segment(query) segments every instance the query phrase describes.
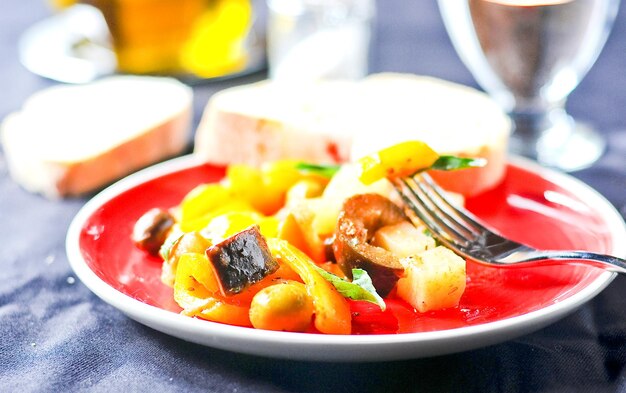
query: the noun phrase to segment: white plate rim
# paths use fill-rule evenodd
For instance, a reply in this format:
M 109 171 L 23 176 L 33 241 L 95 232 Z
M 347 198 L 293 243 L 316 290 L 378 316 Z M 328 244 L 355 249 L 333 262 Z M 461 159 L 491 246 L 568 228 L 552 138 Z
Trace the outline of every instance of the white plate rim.
M 82 256 L 79 245 L 79 236 L 84 223 L 99 207 L 119 194 L 149 180 L 174 172 L 202 164 L 202 160 L 191 154 L 160 163 L 135 173 L 111 185 L 89 200 L 79 211 L 69 226 L 66 238 L 66 251 L 70 265 L 77 276 L 93 293 L 134 320 L 167 334 L 192 342 L 211 347 L 230 351 L 270 357 L 314 361 L 381 361 L 428 357 L 464 351 L 499 343 L 538 330 L 570 313 L 602 291 L 616 277 L 615 273 L 603 272 L 586 287 L 564 299 L 546 307 L 522 315 L 483 324 L 446 330 L 388 335 L 358 335 L 348 336 L 277 332 L 238 327 L 190 318 L 143 303 L 120 292 L 106 283 L 91 270 Z M 562 173 L 542 167 L 530 160 L 519 157 L 510 157 L 509 162 L 539 175 L 552 182 L 566 187 L 595 209 L 608 224 L 608 230 L 613 238 L 626 237 L 626 225 L 613 205 L 596 191 L 581 181 Z M 614 242 L 612 255 L 626 257 L 626 243 Z

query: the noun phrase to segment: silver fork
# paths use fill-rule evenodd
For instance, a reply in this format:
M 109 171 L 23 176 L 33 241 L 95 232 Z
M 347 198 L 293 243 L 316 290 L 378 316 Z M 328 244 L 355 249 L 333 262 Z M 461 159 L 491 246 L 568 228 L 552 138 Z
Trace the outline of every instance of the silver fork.
M 550 264 L 575 263 L 595 266 L 613 272 L 626 273 L 626 260 L 613 256 L 584 251 L 538 250 L 505 238 L 494 230 L 489 228 L 468 211 L 455 205 L 446 194 L 432 179 L 428 174 L 422 173 L 413 177 L 397 178 L 391 181 L 412 213 L 423 223 L 442 244 L 464 257 L 486 265 L 503 266 L 534 266 Z

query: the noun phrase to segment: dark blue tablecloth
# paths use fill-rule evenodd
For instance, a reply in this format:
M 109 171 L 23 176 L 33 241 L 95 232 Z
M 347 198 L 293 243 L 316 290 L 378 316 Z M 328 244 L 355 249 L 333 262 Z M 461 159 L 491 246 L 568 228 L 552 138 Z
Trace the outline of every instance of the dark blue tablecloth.
M 69 222 L 87 199 L 52 201 L 27 193 L 9 178 L 3 156 L 0 151 L 0 392 L 33 391 L 134 391 L 171 392 L 367 391 L 562 392 L 626 391 L 626 278 L 618 277 L 606 290 L 568 317 L 533 334 L 487 348 L 447 356 L 398 362 L 333 364 L 280 360 L 236 354 L 191 344 L 153 330 L 131 320 L 92 294 L 71 272 L 63 243 Z M 598 62 L 572 95 L 568 105 L 572 114 L 596 125 L 610 140 L 608 153 L 593 167 L 574 174 L 607 197 L 624 216 L 626 208 L 626 9 L 622 9 L 614 30 Z M 434 1 L 380 0 L 371 71 L 400 71 L 431 75 L 471 85 L 475 83 L 454 52 L 444 30 Z M 17 61 L 17 39 L 29 25 L 50 15 L 43 0 L 3 0 L 0 15 L 0 118 L 19 108 L 26 98 L 38 89 L 55 84 L 27 72 Z M 209 96 L 219 89 L 264 77 L 257 74 L 246 79 L 195 86 L 196 122 Z

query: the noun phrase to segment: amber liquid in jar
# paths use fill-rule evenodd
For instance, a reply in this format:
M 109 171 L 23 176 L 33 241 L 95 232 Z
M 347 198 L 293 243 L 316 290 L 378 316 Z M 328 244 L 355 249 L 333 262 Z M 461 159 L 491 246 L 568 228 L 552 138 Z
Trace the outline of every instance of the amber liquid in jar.
M 54 0 L 58 6 L 67 6 L 68 1 L 92 5 L 101 11 L 109 28 L 118 64 L 118 71 L 125 73 L 142 74 L 164 74 L 168 75 L 191 74 L 202 77 L 215 77 L 238 71 L 244 68 L 246 63 L 246 54 L 245 41 L 250 29 L 252 14 L 251 0 L 77 0 Z

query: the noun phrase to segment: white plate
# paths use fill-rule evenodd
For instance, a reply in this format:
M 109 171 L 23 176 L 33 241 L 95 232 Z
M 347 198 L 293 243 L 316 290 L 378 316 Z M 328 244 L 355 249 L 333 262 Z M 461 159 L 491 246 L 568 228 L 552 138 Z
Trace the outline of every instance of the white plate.
M 593 271 L 593 277 L 582 287 L 573 289 L 544 307 L 515 316 L 480 324 L 444 330 L 397 334 L 344 336 L 266 331 L 225 325 L 186 317 L 165 309 L 151 305 L 137 296 L 131 296 L 116 288 L 105 280 L 101 271 L 92 267 L 98 263 L 97 257 L 85 252 L 86 248 L 96 244 L 99 234 L 93 234 L 94 229 L 87 225 L 91 217 L 106 211 L 108 202 L 126 193 L 132 193 L 149 182 L 159 182 L 167 175 L 177 177 L 178 173 L 200 165 L 194 157 L 186 156 L 154 166 L 129 177 L 106 189 L 86 204 L 74 219 L 67 234 L 66 247 L 71 266 L 81 281 L 98 296 L 137 321 L 167 334 L 199 344 L 231 351 L 280 358 L 322 361 L 379 361 L 426 357 L 464 351 L 502 342 L 539 329 L 561 318 L 592 298 L 608 285 L 616 275 L 610 273 Z M 570 191 L 582 204 L 593 208 L 594 216 L 602 225 L 610 245 L 610 250 L 603 250 L 619 256 L 626 256 L 626 227 L 620 215 L 607 200 L 583 183 L 566 175 L 547 170 L 525 160 L 515 159 L 512 165 L 528 173 Z M 158 196 L 144 195 L 144 199 L 158 198 Z M 84 234 L 91 233 L 91 237 Z

